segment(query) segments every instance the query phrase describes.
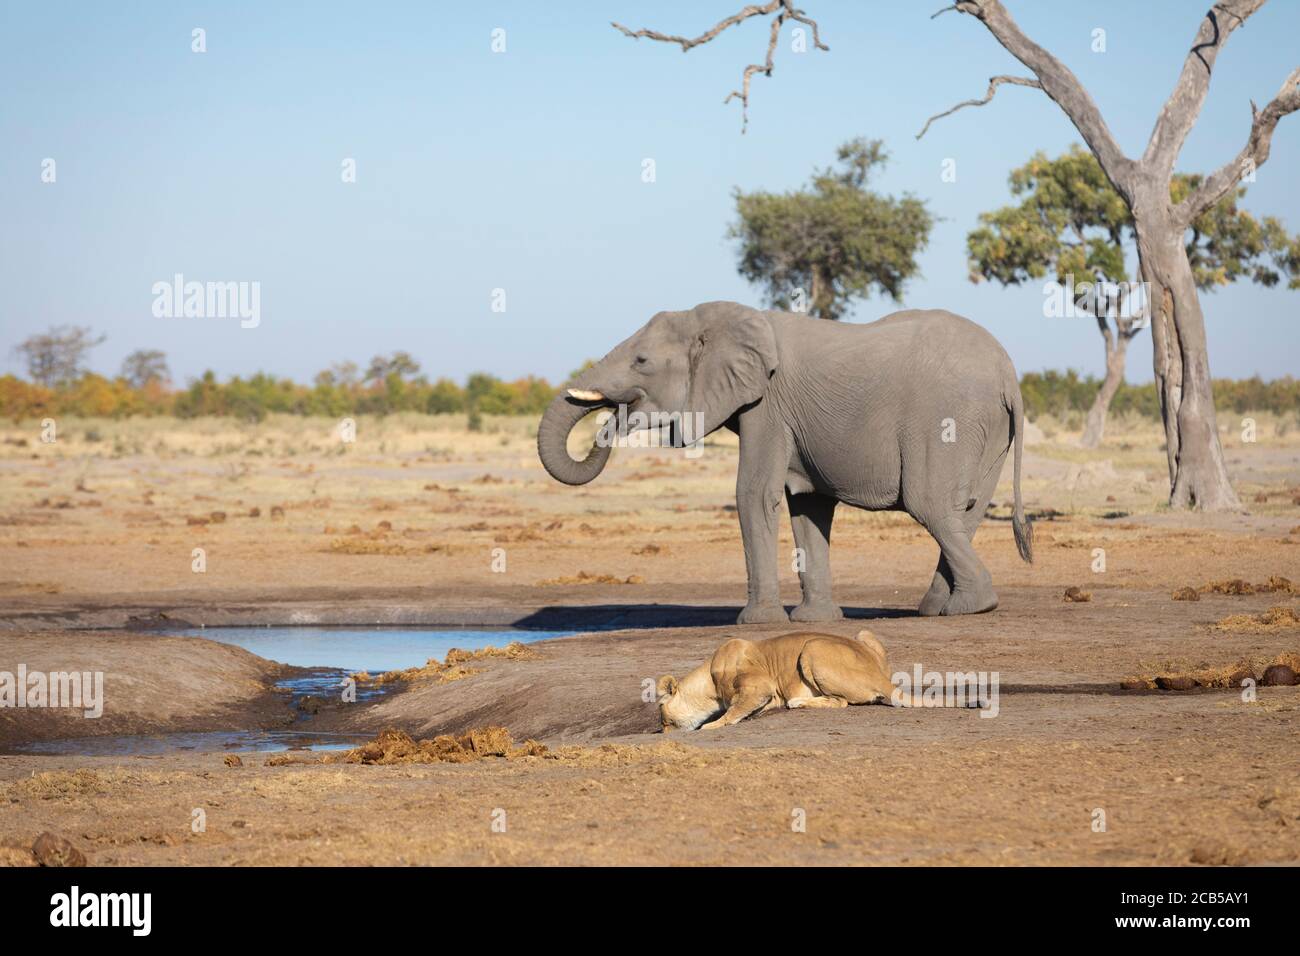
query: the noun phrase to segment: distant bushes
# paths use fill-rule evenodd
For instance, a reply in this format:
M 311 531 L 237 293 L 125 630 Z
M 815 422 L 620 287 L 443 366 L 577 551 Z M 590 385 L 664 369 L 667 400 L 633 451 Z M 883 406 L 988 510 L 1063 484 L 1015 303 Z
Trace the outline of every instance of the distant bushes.
M 52 415 L 120 418 L 139 415 L 180 417 L 225 416 L 259 422 L 271 413 L 330 416 L 381 415 L 400 412 L 466 413 L 471 416 L 540 414 L 558 391 L 545 380 L 532 376 L 508 382 L 484 373 L 473 373 L 463 386 L 445 378 L 433 382 L 392 373 L 374 382 L 341 381 L 333 372 L 322 372 L 311 387 L 263 374 L 220 382 L 210 370 L 183 389 L 172 390 L 156 380 L 135 388 L 124 378 L 108 379 L 90 372 L 62 385 L 50 387 L 27 382 L 12 375 L 0 376 L 0 416 L 16 421 Z
M 0 376 L 0 416 L 16 421 L 54 415 L 117 418 L 136 416 L 223 416 L 258 422 L 271 413 L 326 416 L 383 415 L 400 412 L 468 414 L 472 428 L 482 415 L 539 415 L 559 391 L 544 379 L 532 376 L 508 382 L 485 373 L 471 374 L 463 385 L 446 378 L 433 381 L 392 372 L 380 379 L 363 382 L 340 378 L 335 372 L 322 372 L 310 386 L 263 374 L 220 382 L 210 370 L 183 389 L 173 390 L 157 379 L 135 386 L 122 377 L 111 379 L 89 372 L 59 386 L 41 386 L 10 375 Z M 1087 412 L 1100 385 L 1098 378 L 1054 371 L 1025 373 L 1020 382 L 1027 417 L 1034 419 L 1047 414 L 1062 420 Z M 1266 383 L 1258 377 L 1241 380 L 1218 379 L 1214 383 L 1215 404 L 1220 411 L 1300 414 L 1300 382 L 1290 376 Z M 1118 390 L 1110 410 L 1158 420 L 1159 407 L 1154 384 L 1124 385 Z
M 1031 420 L 1047 414 L 1063 420 L 1088 411 L 1102 382 L 1093 376 L 1081 377 L 1074 369 L 1063 372 L 1052 370 L 1041 373 L 1031 372 L 1021 377 L 1021 389 L 1026 415 Z M 1279 415 L 1300 414 L 1300 382 L 1289 376 L 1268 383 L 1256 376 L 1245 380 L 1217 379 L 1212 383 L 1216 409 L 1238 413 L 1268 411 Z M 1110 406 L 1112 414 L 1130 414 L 1159 420 L 1159 404 L 1155 383 L 1133 385 L 1126 383 L 1120 386 Z

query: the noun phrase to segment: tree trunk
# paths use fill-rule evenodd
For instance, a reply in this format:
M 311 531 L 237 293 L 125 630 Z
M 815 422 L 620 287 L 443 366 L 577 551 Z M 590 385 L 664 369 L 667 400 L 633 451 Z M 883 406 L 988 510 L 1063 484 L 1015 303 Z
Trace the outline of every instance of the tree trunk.
M 819 266 L 813 265 L 811 269 L 811 292 L 810 313 L 815 317 L 827 319 L 836 319 L 833 313 L 834 299 L 833 286 L 830 279 Z
M 1153 365 L 1167 443 L 1171 507 L 1212 511 L 1243 510 L 1228 478 L 1217 428 L 1203 316 L 1183 240 L 1183 228 L 1168 216 L 1167 183 L 1152 190 L 1151 205 L 1135 203 L 1133 208 L 1141 275 L 1147 286 L 1153 342 Z
M 1084 432 L 1081 441 L 1082 446 L 1086 448 L 1095 448 L 1099 446 L 1103 437 L 1109 407 L 1119 387 L 1124 382 L 1126 354 L 1129 337 L 1123 334 L 1115 338 L 1106 331 L 1106 373 L 1101 387 L 1088 413 Z

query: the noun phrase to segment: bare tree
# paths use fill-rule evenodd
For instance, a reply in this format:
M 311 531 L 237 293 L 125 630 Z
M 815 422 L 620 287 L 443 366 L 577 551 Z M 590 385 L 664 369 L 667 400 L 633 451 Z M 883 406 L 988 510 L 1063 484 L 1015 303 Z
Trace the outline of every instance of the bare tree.
M 661 42 L 678 44 L 684 53 L 710 41 L 729 28 L 753 17 L 772 16 L 765 60 L 763 64 L 749 64 L 743 71 L 741 89 L 730 92 L 724 100 L 724 104 L 738 98 L 742 105 L 742 134 L 747 126 L 750 85 L 753 74 L 761 72 L 765 76 L 770 76 L 774 67 L 774 58 L 781 28 L 788 19 L 807 25 L 811 29 L 813 44 L 818 50 L 829 51 L 829 47 L 821 42 L 818 24 L 794 6 L 792 0 L 771 0 L 767 4 L 746 6 L 737 13 L 718 22 L 715 26 L 694 38 L 666 34 L 650 29 L 632 30 L 616 22 L 610 25 L 633 39 L 645 38 Z
M 1274 129 L 1281 117 L 1300 109 L 1300 67 L 1292 71 L 1275 97 L 1261 110 L 1252 102 L 1252 120 L 1247 142 L 1236 155 L 1176 203 L 1171 200 L 1171 181 L 1177 157 L 1202 108 L 1217 57 L 1230 35 L 1264 4 L 1265 0 L 1226 0 L 1213 4 L 1203 17 L 1176 84 L 1159 115 L 1142 157 L 1133 160 L 1120 150 L 1091 96 L 1069 69 L 1026 36 L 998 0 L 962 0 L 934 15 L 953 10 L 975 17 L 1014 56 L 1035 75 L 1015 82 L 1038 87 L 1058 104 L 1079 131 L 1107 177 L 1133 214 L 1140 273 L 1150 298 L 1155 374 L 1166 434 L 1171 506 L 1216 510 L 1240 510 L 1241 504 L 1227 477 L 1214 409 L 1204 321 L 1193 271 L 1183 239 L 1193 222 L 1267 161 Z M 982 105 L 990 100 L 998 85 L 992 81 L 986 98 L 958 105 Z
M 392 375 L 402 378 L 406 378 L 414 375 L 420 371 L 420 363 L 405 351 L 396 351 L 390 356 L 377 355 L 372 359 L 363 379 L 367 382 L 382 383 Z
M 46 387 L 54 387 L 72 382 L 84 372 L 84 362 L 89 351 L 103 342 L 106 336 L 95 336 L 90 328 L 66 325 L 53 327 L 47 333 L 31 336 L 14 348 L 14 352 L 22 357 L 27 367 L 29 377 L 35 382 Z
M 140 389 L 154 382 L 162 384 L 170 381 L 170 374 L 164 353 L 157 350 L 142 350 L 135 350 L 124 359 L 120 374 L 133 388 Z
M 1171 506 L 1234 511 L 1242 506 L 1227 477 L 1213 404 L 1204 322 L 1193 274 L 1182 238 L 1194 221 L 1267 160 L 1275 127 L 1282 117 L 1300 109 L 1300 66 L 1291 72 L 1274 98 L 1261 110 L 1252 103 L 1251 129 L 1241 150 L 1178 203 L 1170 200 L 1170 183 L 1179 152 L 1201 110 L 1218 54 L 1231 34 L 1262 6 L 1266 0 L 1223 0 L 1212 5 L 1203 18 L 1173 90 L 1160 113 L 1142 158 L 1124 156 L 1089 93 L 1066 66 L 1024 34 L 998 0 L 961 0 L 935 14 L 954 10 L 974 17 L 1032 73 L 1032 77 L 993 76 L 984 98 L 966 101 L 928 120 L 918 137 L 937 119 L 967 106 L 987 105 L 1002 84 L 1039 88 L 1065 112 L 1134 216 L 1141 276 L 1150 294 L 1155 373 L 1166 434 Z M 754 16 L 775 15 L 766 64 L 747 67 L 742 91 L 734 94 L 747 106 L 748 80 L 754 71 L 770 75 L 779 26 L 787 18 L 813 23 L 788 0 L 773 0 L 764 6 L 748 6 L 693 40 L 644 30 L 633 32 L 615 24 L 625 34 L 679 44 L 684 51 L 708 41 L 727 28 Z
M 316 378 L 317 385 L 337 386 L 347 390 L 357 387 L 362 381 L 361 373 L 356 363 L 349 360 L 332 363 L 330 368 L 318 374 Z

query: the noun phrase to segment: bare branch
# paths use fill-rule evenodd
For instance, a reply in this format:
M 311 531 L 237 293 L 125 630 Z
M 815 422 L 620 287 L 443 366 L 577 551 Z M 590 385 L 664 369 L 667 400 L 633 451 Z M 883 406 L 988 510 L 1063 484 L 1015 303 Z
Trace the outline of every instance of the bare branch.
M 1246 173 L 1263 165 L 1270 153 L 1272 137 L 1277 124 L 1282 117 L 1300 110 L 1300 66 L 1288 75 L 1274 99 L 1260 111 L 1252 101 L 1252 123 L 1247 143 L 1234 159 L 1206 178 L 1176 209 L 1176 213 L 1183 222 L 1190 223 L 1212 206 L 1231 190 Z
M 1218 55 L 1232 32 L 1239 27 L 1264 4 L 1265 0 L 1226 0 L 1213 5 L 1204 16 L 1174 88 L 1157 119 L 1141 162 L 1165 174 L 1171 173 L 1185 139 L 1197 120 L 1209 87 L 1212 71 Z
M 976 17 L 1012 55 L 1033 72 L 1044 92 L 1058 104 L 1078 130 L 1117 190 L 1125 197 L 1131 193 L 1130 179 L 1133 161 L 1123 155 L 1094 101 L 1075 75 L 1055 57 L 1027 37 L 998 0 L 959 0 L 953 5 L 958 11 Z
M 764 64 L 750 64 L 744 70 L 741 90 L 729 93 L 723 101 L 724 105 L 734 98 L 740 98 L 742 105 L 742 135 L 747 130 L 748 118 L 747 114 L 751 77 L 756 72 L 763 72 L 765 76 L 770 76 L 773 68 L 773 60 L 776 46 L 779 40 L 780 29 L 787 15 L 783 12 L 773 19 L 770 32 L 770 39 Z
M 738 24 L 749 18 L 773 13 L 783 5 L 783 0 L 773 0 L 762 7 L 751 5 L 745 7 L 737 13 L 721 21 L 712 28 L 699 36 L 692 39 L 673 35 L 667 35 L 654 30 L 644 29 L 634 31 L 614 21 L 611 25 L 633 39 L 645 38 L 662 42 L 677 43 L 685 53 L 694 47 L 708 42 L 730 27 Z
M 1094 315 L 1099 327 L 1100 332 L 1104 340 L 1105 354 L 1109 357 L 1115 350 L 1115 338 L 1110 328 L 1107 315 L 1104 313 Z
M 787 4 L 787 16 L 791 19 L 809 26 L 812 31 L 812 36 L 814 47 L 828 53 L 830 48 L 820 40 L 818 23 L 809 17 L 801 10 L 793 8 Z
M 661 42 L 678 44 L 684 52 L 710 41 L 729 28 L 753 17 L 776 14 L 772 21 L 765 61 L 761 64 L 750 64 L 744 69 L 741 89 L 730 93 L 724 100 L 724 104 L 735 98 L 742 102 L 742 134 L 747 128 L 748 118 L 747 114 L 751 79 L 755 72 L 770 76 L 774 66 L 774 57 L 781 27 L 787 18 L 811 26 L 814 48 L 827 52 L 830 48 L 821 41 L 817 22 L 793 6 L 793 0 L 771 0 L 763 6 L 750 5 L 719 22 L 715 26 L 694 38 L 671 35 L 648 29 L 632 30 L 616 22 L 611 25 L 627 36 L 636 39 L 645 38 Z
M 988 90 L 983 98 L 963 101 L 945 111 L 930 117 L 916 137 L 917 141 L 922 138 L 933 122 L 966 107 L 984 105 L 991 101 L 998 86 L 1005 83 L 1041 89 L 1041 84 L 1036 80 L 1028 78 L 1000 75 L 990 78 Z

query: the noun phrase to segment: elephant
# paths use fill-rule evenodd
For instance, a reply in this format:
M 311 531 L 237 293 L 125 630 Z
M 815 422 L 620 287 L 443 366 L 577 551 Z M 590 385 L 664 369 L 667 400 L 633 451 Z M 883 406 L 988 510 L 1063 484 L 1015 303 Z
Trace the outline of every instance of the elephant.
M 747 601 L 737 623 L 824 622 L 843 618 L 832 598 L 829 553 L 833 516 L 839 502 L 866 510 L 904 510 L 929 531 L 941 549 L 937 569 L 918 609 L 922 616 L 988 612 L 999 604 L 990 575 L 971 544 L 1014 445 L 1013 534 L 1022 560 L 1032 563 L 1032 528 L 1025 516 L 1021 493 L 1024 414 L 1017 374 L 1007 353 L 990 333 L 972 321 L 943 310 L 904 310 L 867 324 L 850 324 L 719 301 L 678 312 L 661 312 L 595 364 L 578 373 L 545 410 L 537 429 L 538 456 L 549 474 L 562 483 L 581 486 L 601 474 L 616 438 L 645 427 L 668 431 L 668 444 L 682 448 L 725 426 L 739 436 L 736 502 L 748 577 Z M 783 496 L 802 558 L 802 602 L 787 616 L 778 588 L 778 514 Z M 617 409 L 582 461 L 567 452 L 568 434 L 581 419 L 600 407 Z

